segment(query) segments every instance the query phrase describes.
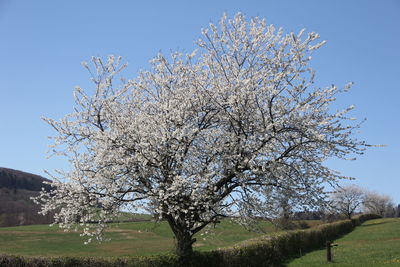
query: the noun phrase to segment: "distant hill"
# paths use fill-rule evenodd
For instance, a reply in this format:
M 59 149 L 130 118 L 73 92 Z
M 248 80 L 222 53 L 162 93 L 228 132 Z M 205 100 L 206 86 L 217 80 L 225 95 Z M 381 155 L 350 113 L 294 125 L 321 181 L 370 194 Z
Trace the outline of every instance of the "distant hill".
M 41 188 L 49 189 L 50 185 L 43 184 L 44 181 L 51 181 L 38 175 L 33 174 L 7 168 L 0 168 L 0 227 L 35 224 L 44 224 L 51 223 L 52 217 L 51 215 L 43 216 L 38 214 L 40 207 L 33 202 L 29 197 L 37 196 Z

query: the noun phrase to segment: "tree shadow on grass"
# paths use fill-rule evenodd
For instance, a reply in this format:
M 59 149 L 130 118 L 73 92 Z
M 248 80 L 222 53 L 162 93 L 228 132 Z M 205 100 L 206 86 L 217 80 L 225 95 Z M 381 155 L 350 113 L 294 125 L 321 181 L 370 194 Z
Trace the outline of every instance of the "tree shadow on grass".
M 367 224 L 363 224 L 357 227 L 367 227 L 379 225 L 386 224 L 390 222 L 385 221 L 383 222 L 376 222 Z
M 299 250 L 299 253 L 289 255 L 283 260 L 281 265 L 275 265 L 280 267 L 283 266 L 288 266 L 288 264 L 292 261 L 296 259 L 304 256 L 308 254 L 309 253 L 320 250 L 326 250 L 326 246 L 325 243 L 318 246 L 315 246 L 315 247 L 302 250 Z M 345 233 L 339 234 L 333 239 L 331 240 L 334 244 L 334 241 L 343 237 L 352 232 L 347 232 L 349 233 Z
M 277 265 L 280 267 L 287 267 L 290 263 L 296 259 L 300 258 L 307 255 L 308 254 L 317 251 L 321 250 L 325 250 L 325 249 L 322 245 L 320 248 L 308 250 L 303 252 L 299 253 L 299 255 L 290 255 L 292 256 L 283 261 L 281 265 Z

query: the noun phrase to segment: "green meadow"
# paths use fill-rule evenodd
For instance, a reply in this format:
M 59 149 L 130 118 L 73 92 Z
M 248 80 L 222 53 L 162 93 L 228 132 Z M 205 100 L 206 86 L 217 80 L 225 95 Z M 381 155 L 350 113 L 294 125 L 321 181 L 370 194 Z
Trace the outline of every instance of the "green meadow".
M 326 262 L 326 249 L 317 250 L 309 253 L 288 263 L 288 267 L 307 266 L 307 267 L 318 266 L 369 266 L 400 266 L 400 219 L 396 218 L 386 218 L 367 221 L 360 226 L 356 227 L 354 231 L 335 241 L 338 246 L 333 247 L 333 262 L 329 263 Z
M 152 255 L 174 251 L 174 240 L 173 235 L 167 223 L 163 222 L 156 224 L 150 221 L 145 222 L 112 223 L 104 236 L 111 241 L 104 241 L 100 243 L 93 241 L 87 245 L 83 244 L 87 237 L 80 237 L 79 232 L 65 232 L 57 226 L 39 225 L 24 226 L 0 228 L 0 254 L 7 254 L 29 256 L 74 256 L 107 257 L 135 256 Z M 264 233 L 250 232 L 243 228 L 243 227 L 228 220 L 225 220 L 214 228 L 212 227 L 200 233 L 196 236 L 197 241 L 194 245 L 195 250 L 210 250 L 233 245 L 244 240 L 256 237 L 262 234 L 276 232 L 275 226 L 268 222 L 260 222 L 260 227 Z M 309 221 L 310 226 L 318 224 L 318 221 Z
M 49 257 L 66 256 L 89 257 L 119 257 L 153 255 L 162 254 L 174 251 L 174 239 L 167 223 L 163 222 L 157 224 L 145 220 L 144 222 L 112 223 L 104 236 L 110 240 L 99 243 L 95 241 L 85 246 L 84 241 L 88 238 L 80 237 L 79 232 L 65 232 L 56 226 L 38 225 L 0 228 L 0 254 L 6 254 L 28 256 L 44 256 Z M 333 263 L 326 263 L 326 249 L 321 249 L 308 253 L 301 257 L 287 262 L 288 267 L 306 266 L 400 266 L 400 219 L 387 218 L 367 221 L 360 226 L 356 227 L 354 231 L 335 241 L 339 245 L 333 248 Z M 196 237 L 195 250 L 210 250 L 235 245 L 245 240 L 265 234 L 273 234 L 279 231 L 269 222 L 260 222 L 260 227 L 265 233 L 251 232 L 228 220 L 224 220 L 220 225 L 207 229 L 208 233 L 199 233 Z M 310 226 L 321 223 L 317 221 L 309 221 Z

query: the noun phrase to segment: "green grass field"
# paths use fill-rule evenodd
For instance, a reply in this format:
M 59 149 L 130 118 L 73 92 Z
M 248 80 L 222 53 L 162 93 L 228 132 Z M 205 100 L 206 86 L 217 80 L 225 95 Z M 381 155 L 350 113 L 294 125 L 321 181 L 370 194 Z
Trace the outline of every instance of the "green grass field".
M 107 232 L 105 237 L 112 240 L 99 243 L 96 241 L 84 246 L 85 237 L 80 237 L 78 232 L 64 232 L 56 226 L 50 227 L 46 225 L 38 225 L 0 228 L 0 253 L 17 255 L 32 256 L 70 256 L 111 257 L 132 256 L 156 254 L 174 251 L 174 242 L 173 235 L 167 223 L 163 222 L 157 225 L 152 222 L 131 222 L 129 223 L 115 223 Z M 208 234 L 204 235 L 198 234 L 197 241 L 194 245 L 196 250 L 209 250 L 232 245 L 244 240 L 256 237 L 261 233 L 250 232 L 236 224 L 226 220 L 219 225 Z M 276 231 L 273 225 L 268 222 L 261 222 L 261 227 L 265 232 L 270 233 Z M 319 222 L 308 222 L 311 224 L 315 224 Z
M 296 259 L 288 263 L 288 267 L 305 266 L 369 266 L 400 266 L 400 219 L 396 218 L 388 218 L 384 219 L 379 219 L 368 221 L 363 224 L 347 235 L 335 241 L 338 246 L 333 248 L 333 263 L 326 263 L 326 249 L 311 252 L 302 257 Z
M 87 245 L 82 244 L 87 239 L 79 236 L 79 232 L 65 232 L 56 226 L 38 225 L 0 228 L 0 254 L 7 254 L 29 256 L 55 256 L 112 257 L 133 256 L 152 255 L 174 251 L 174 238 L 166 222 L 158 224 L 151 222 L 132 222 L 128 223 L 114 223 L 105 235 L 112 240 L 99 243 L 95 241 Z M 326 263 L 326 249 L 314 251 L 287 263 L 288 267 L 303 266 L 400 266 L 400 219 L 389 219 L 369 220 L 347 235 L 335 241 L 339 245 L 333 248 L 334 263 Z M 195 250 L 209 250 L 233 245 L 247 239 L 257 237 L 261 233 L 249 232 L 240 226 L 229 221 L 225 220 L 207 235 L 198 234 Z M 269 222 L 261 222 L 260 224 L 263 230 L 268 233 L 273 233 L 277 231 Z M 314 225 L 320 223 L 312 220 L 309 224 Z

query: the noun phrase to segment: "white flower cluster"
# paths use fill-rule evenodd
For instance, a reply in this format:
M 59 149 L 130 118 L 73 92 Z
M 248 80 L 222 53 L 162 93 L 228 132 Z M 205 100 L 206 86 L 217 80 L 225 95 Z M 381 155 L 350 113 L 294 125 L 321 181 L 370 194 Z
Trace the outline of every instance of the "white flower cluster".
M 277 201 L 289 195 L 295 205 L 315 206 L 324 198 L 323 183 L 335 183 L 342 176 L 322 165 L 330 157 L 345 158 L 354 153 L 361 153 L 367 145 L 353 138 L 353 132 L 359 125 L 346 124 L 348 109 L 333 115 L 329 111 L 330 105 L 339 93 L 349 88 L 340 89 L 336 87 L 318 88 L 314 86 L 314 72 L 309 66 L 312 52 L 325 43 L 316 41 L 320 37 L 314 33 L 285 34 L 257 17 L 248 21 L 239 13 L 232 20 L 223 15 L 219 27 L 211 24 L 197 43 L 199 49 L 186 56 L 176 52 L 169 58 L 160 54 L 151 61 L 152 70 L 141 72 L 136 79 L 125 81 L 117 78 L 124 66 L 119 58 L 110 57 L 105 61 L 99 58 L 92 58 L 94 69 L 84 64 L 91 72 L 96 91 L 91 94 L 80 88 L 75 89 L 76 110 L 58 122 L 50 119 L 45 119 L 58 133 L 54 146 L 55 152 L 68 158 L 72 166 L 72 171 L 60 175 L 66 182 L 54 181 L 52 192 L 45 192 L 36 200 L 44 204 L 42 212 L 56 211 L 56 222 L 67 229 L 76 223 L 88 226 L 83 234 L 99 236 L 107 221 L 123 206 L 139 209 L 148 208 L 161 219 L 167 220 L 179 242 L 185 242 L 208 224 L 217 222 L 223 216 L 250 218 L 256 216 L 275 216 Z

